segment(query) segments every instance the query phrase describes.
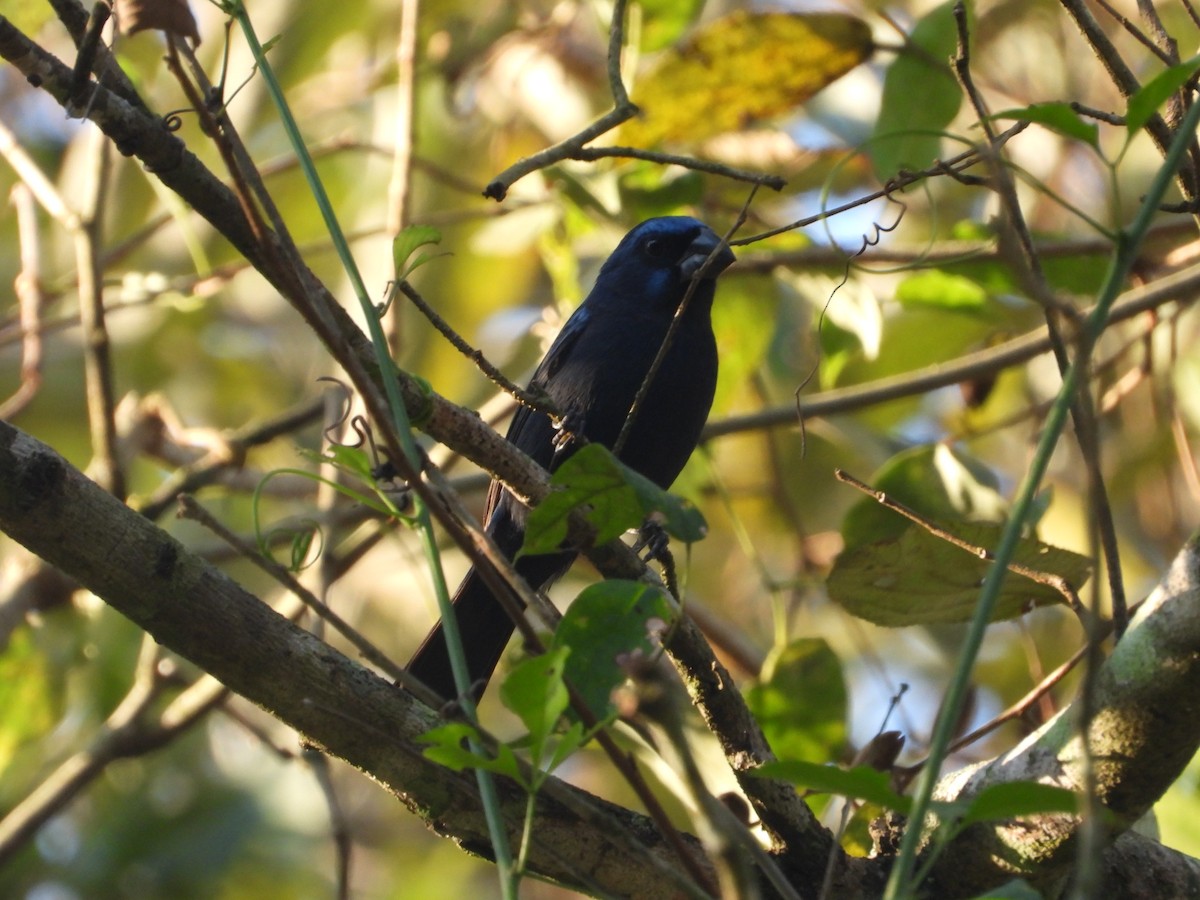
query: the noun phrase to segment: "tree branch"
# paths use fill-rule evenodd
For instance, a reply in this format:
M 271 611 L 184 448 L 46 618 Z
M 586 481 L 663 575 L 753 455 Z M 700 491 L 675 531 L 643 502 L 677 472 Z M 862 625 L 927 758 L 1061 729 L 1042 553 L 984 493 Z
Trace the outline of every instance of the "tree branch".
M 1152 595 L 1142 604 L 1121 641 L 1095 674 L 1084 735 L 1080 735 L 1080 700 L 1074 703 L 1007 754 L 944 778 L 936 790 L 939 800 L 964 800 L 975 796 L 986 787 L 1017 781 L 1036 781 L 1078 791 L 1086 790 L 1084 739 L 1090 752 L 1096 799 L 1112 814 L 1106 818 L 1110 834 L 1125 832 L 1148 811 L 1183 771 L 1200 746 L 1200 536 L 1196 535 L 1183 548 Z M 1048 895 L 1055 895 L 1073 870 L 1083 817 L 1063 814 L 1026 817 L 968 827 L 941 853 L 932 874 L 946 896 L 969 896 L 1019 875 Z M 1195 884 L 1200 875 L 1200 863 L 1190 859 L 1180 871 Z M 1157 896 L 1188 896 L 1173 892 Z
M 439 722 L 429 708 L 298 627 L 74 469 L 53 450 L 6 423 L 0 421 L 0 529 L 77 580 L 163 644 L 292 727 L 317 746 L 371 775 L 435 828 L 473 852 L 484 853 L 489 843 L 473 777 L 434 764 L 423 758 L 417 738 Z M 553 779 L 540 796 L 529 864 L 539 875 L 586 890 L 588 879 L 612 895 L 659 897 L 665 883 L 683 891 L 691 883 L 678 873 L 652 822 Z M 500 782 L 504 810 L 516 836 L 525 812 L 526 794 L 510 782 Z

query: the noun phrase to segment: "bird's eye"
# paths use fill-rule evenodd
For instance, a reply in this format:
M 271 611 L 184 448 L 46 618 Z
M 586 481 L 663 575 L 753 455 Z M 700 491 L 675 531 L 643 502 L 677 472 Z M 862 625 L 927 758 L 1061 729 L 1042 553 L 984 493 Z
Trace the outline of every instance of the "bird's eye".
M 649 239 L 643 245 L 643 249 L 646 255 L 656 259 L 664 257 L 666 250 L 665 242 L 659 239 Z

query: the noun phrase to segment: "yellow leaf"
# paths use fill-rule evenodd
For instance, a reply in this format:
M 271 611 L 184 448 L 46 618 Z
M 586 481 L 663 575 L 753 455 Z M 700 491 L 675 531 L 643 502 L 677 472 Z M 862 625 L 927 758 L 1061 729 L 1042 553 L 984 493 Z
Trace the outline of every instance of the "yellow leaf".
M 651 72 L 639 81 L 632 98 L 644 115 L 622 126 L 620 142 L 646 148 L 664 142 L 693 142 L 787 112 L 865 60 L 873 48 L 868 25 L 854 16 L 831 13 L 795 14 L 778 12 L 752 13 L 741 11 L 710 23 L 679 48 L 669 52 Z

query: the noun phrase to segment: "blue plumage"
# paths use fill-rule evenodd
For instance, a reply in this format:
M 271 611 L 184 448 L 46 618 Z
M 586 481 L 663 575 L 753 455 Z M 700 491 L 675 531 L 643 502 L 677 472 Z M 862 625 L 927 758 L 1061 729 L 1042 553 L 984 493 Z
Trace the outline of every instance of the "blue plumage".
M 695 272 L 715 250 L 715 256 L 695 290 L 667 354 L 647 394 L 618 458 L 665 489 L 674 481 L 694 449 L 712 403 L 717 374 L 717 355 L 710 317 L 717 275 L 735 260 L 733 254 L 707 226 L 690 217 L 663 217 L 645 221 L 629 232 L 601 268 L 592 291 L 568 321 L 533 374 L 531 385 L 546 392 L 555 406 L 589 440 L 612 448 Z M 456 591 L 454 602 L 473 681 L 490 677 L 513 631 L 513 624 L 473 568 Z M 555 450 L 555 430 L 547 416 L 521 406 L 515 414 L 506 438 L 545 468 L 553 470 L 574 447 Z M 522 545 L 526 509 L 494 482 L 484 512 L 487 531 L 510 559 Z M 408 671 L 446 698 L 456 694 L 440 622 L 410 661 Z M 555 554 L 522 558 L 515 567 L 535 589 L 543 589 L 567 570 L 577 554 L 573 550 Z

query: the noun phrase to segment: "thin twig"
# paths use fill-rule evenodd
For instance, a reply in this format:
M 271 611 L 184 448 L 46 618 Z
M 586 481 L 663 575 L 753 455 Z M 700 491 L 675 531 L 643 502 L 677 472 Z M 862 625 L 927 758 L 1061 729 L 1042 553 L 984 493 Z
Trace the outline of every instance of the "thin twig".
M 178 468 L 146 499 L 137 505 L 138 512 L 153 520 L 162 515 L 174 502 L 179 495 L 192 492 L 215 481 L 221 474 L 231 468 L 241 465 L 250 449 L 318 422 L 324 409 L 324 397 L 318 397 L 306 401 L 262 422 L 256 422 L 221 435 L 222 447 L 221 452 L 211 452 L 190 465 Z
M 92 154 L 79 223 L 74 232 L 78 297 L 83 340 L 85 383 L 89 426 L 93 457 L 88 471 L 103 486 L 121 500 L 125 497 L 125 480 L 117 450 L 118 440 L 115 419 L 116 404 L 110 342 L 105 317 L 101 268 L 98 260 L 110 156 L 109 142 L 101 133 L 95 131 L 90 137 Z
M 1080 115 L 1095 119 L 1104 123 L 1118 127 L 1124 127 L 1126 121 L 1124 116 L 1111 112 L 1097 109 L 1086 105 L 1077 101 L 1072 101 L 1068 104 L 1072 110 Z
M 1166 52 L 1137 27 L 1131 20 L 1116 9 L 1106 0 L 1096 0 L 1098 6 L 1123 28 L 1126 32 L 1154 55 L 1165 65 L 1170 66 L 1179 60 L 1172 61 L 1170 55 Z M 1139 0 L 1139 11 L 1144 14 L 1143 5 Z M 1158 26 L 1161 30 L 1161 21 Z
M 1140 88 L 1141 84 L 1111 40 L 1092 15 L 1084 0 L 1061 0 L 1061 4 L 1081 31 L 1121 95 L 1126 98 L 1132 97 Z M 1172 143 L 1173 132 L 1161 115 L 1154 114 L 1147 123 L 1145 127 L 1160 152 L 1165 155 Z M 1188 200 L 1195 200 L 1197 196 L 1197 177 L 1195 171 L 1186 167 L 1181 167 L 1176 177 L 1182 191 Z
M 974 147 L 944 161 L 937 161 L 927 168 L 916 172 L 900 172 L 881 189 L 848 202 L 775 228 L 733 241 L 730 246 L 741 246 L 750 244 L 831 218 L 879 199 L 889 198 L 893 194 L 921 181 L 935 176 L 961 173 L 982 161 L 982 155 L 978 148 Z M 1029 122 L 1018 122 L 997 136 L 997 146 L 1002 145 L 1028 127 Z
M 473 362 L 486 377 L 522 405 L 547 415 L 555 425 L 561 421 L 561 414 L 546 398 L 520 388 L 491 363 L 479 349 L 473 347 L 451 327 L 406 279 L 394 283 L 394 288 L 404 294 L 446 340 L 465 357 Z
M 77 225 L 78 217 L 66 202 L 49 177 L 25 149 L 12 131 L 0 119 L 0 154 L 14 171 L 19 179 L 26 185 L 43 209 L 66 230 L 70 231 Z
M 780 191 L 787 185 L 787 180 L 781 176 L 754 172 L 709 160 L 658 151 L 622 146 L 607 146 L 603 147 L 582 147 L 570 153 L 567 158 L 582 161 L 592 161 L 609 158 L 634 159 L 666 165 L 673 165 L 695 171 L 716 175 L 736 181 L 746 182 Z
M 639 110 L 629 99 L 621 74 L 621 56 L 624 44 L 624 29 L 627 0 L 615 0 L 610 30 L 607 61 L 608 82 L 613 101 L 613 108 L 574 136 L 519 161 L 506 169 L 494 178 L 482 192 L 486 198 L 503 201 L 508 190 L 515 182 L 529 174 L 571 157 L 588 143 L 638 114 Z
M 13 186 L 11 197 L 16 213 L 20 263 L 20 270 L 14 280 L 14 292 L 17 302 L 22 347 L 21 354 L 20 385 L 9 398 L 0 403 L 0 419 L 12 419 L 28 406 L 41 386 L 42 342 L 41 310 L 44 300 L 41 282 L 41 243 L 32 191 L 22 182 Z
M 336 859 L 337 900 L 349 900 L 351 859 L 354 842 L 350 824 L 346 816 L 330 771 L 329 760 L 318 748 L 305 746 L 301 755 L 311 769 L 324 797 L 328 811 L 331 836 Z M 354 426 L 354 420 L 350 416 L 353 397 L 339 397 L 336 392 L 327 392 L 322 399 L 324 408 L 323 422 L 325 439 L 332 443 L 344 438 Z M 332 549 L 340 541 L 331 533 L 329 539 L 322 542 L 322 551 L 314 569 L 314 594 L 327 604 L 332 586 L 346 570 L 340 568 Z M 342 475 L 329 455 L 325 454 L 319 470 L 316 508 L 319 514 L 329 516 L 336 511 L 339 499 L 338 482 Z M 312 631 L 324 640 L 324 620 L 317 620 Z
M 415 69 L 419 0 L 401 0 L 395 59 L 397 67 L 394 118 L 394 143 L 387 197 L 386 220 L 386 231 L 393 239 L 408 225 L 412 192 L 411 188 L 413 167 L 416 78 Z M 386 337 L 393 358 L 401 358 L 403 318 L 397 315 L 384 318 L 383 325 Z
M 1050 673 L 1021 699 L 982 725 L 951 743 L 946 753 L 953 754 L 973 744 L 1008 722 L 1021 717 L 1044 697 L 1068 675 L 1082 660 L 1086 652 L 1086 645 L 1078 649 L 1071 657 Z M 907 766 L 898 767 L 893 770 L 901 785 L 905 784 L 929 762 L 927 758 Z

